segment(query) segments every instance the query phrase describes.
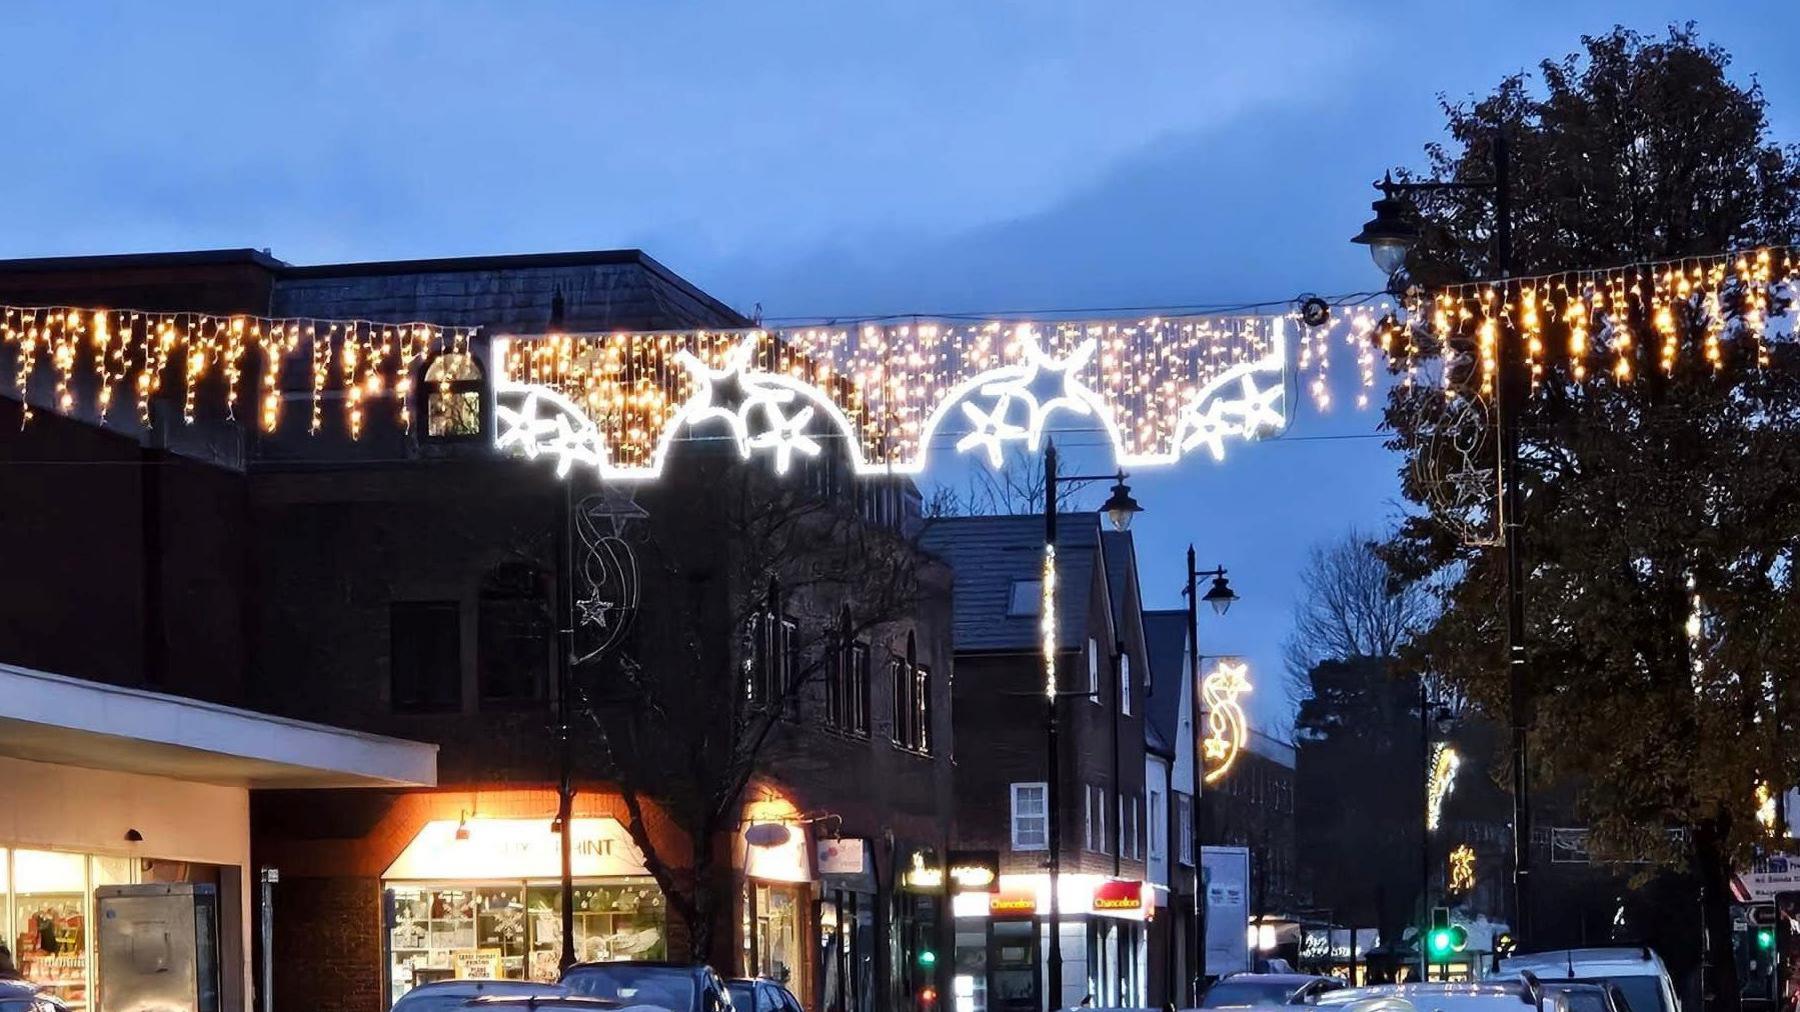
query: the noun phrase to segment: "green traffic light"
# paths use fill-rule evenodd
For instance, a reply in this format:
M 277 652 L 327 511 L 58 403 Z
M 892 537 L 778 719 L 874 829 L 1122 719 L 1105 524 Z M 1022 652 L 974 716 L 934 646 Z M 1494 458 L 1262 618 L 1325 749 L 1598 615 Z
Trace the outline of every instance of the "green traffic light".
M 1760 949 L 1773 949 L 1775 942 L 1775 934 L 1773 930 L 1768 928 L 1760 928 L 1757 933 L 1757 943 Z
M 937 957 L 932 950 L 920 950 L 917 958 L 920 965 L 928 967 L 935 965 Z
M 1430 933 L 1429 944 L 1433 954 L 1440 956 L 1447 955 L 1452 947 L 1452 939 L 1451 932 L 1447 929 L 1439 929 Z

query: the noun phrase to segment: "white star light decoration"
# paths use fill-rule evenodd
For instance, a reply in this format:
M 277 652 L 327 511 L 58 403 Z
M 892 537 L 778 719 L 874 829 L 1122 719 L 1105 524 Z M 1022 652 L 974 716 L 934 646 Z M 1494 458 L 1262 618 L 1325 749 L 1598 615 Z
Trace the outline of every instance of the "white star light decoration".
M 595 469 L 604 480 L 648 480 L 659 476 L 672 440 L 692 429 L 721 425 L 743 458 L 766 458 L 779 474 L 790 470 L 796 459 L 813 459 L 825 452 L 822 438 L 840 438 L 855 472 L 862 475 L 913 475 L 924 472 L 933 435 L 953 431 L 957 453 L 979 452 L 999 468 L 1010 445 L 1036 452 L 1055 423 L 1084 419 L 1109 437 L 1117 466 L 1129 468 L 1171 464 L 1200 447 L 1222 461 L 1227 440 L 1254 439 L 1285 428 L 1285 321 L 1271 318 L 1267 343 L 1254 358 L 1235 360 L 1213 375 L 1132 377 L 1139 397 L 1149 390 L 1191 385 L 1160 451 L 1130 452 L 1120 410 L 1086 377 L 1097 372 L 1102 338 L 1091 336 L 1073 342 L 1064 355 L 1051 351 L 1035 325 L 1017 324 L 1005 357 L 1015 360 L 950 384 L 925 411 L 909 454 L 890 460 L 869 459 L 863 432 L 827 390 L 794 374 L 764 370 L 756 363 L 759 341 L 782 340 L 780 333 L 745 331 L 714 366 L 685 347 L 673 356 L 689 379 L 691 392 L 659 434 L 645 464 L 615 464 L 601 432 L 574 401 L 550 385 L 501 376 L 495 383 L 496 446 L 532 457 L 551 456 L 562 476 L 578 465 Z M 495 338 L 493 356 L 505 363 L 511 343 L 525 338 Z M 903 374 L 873 382 L 909 382 Z

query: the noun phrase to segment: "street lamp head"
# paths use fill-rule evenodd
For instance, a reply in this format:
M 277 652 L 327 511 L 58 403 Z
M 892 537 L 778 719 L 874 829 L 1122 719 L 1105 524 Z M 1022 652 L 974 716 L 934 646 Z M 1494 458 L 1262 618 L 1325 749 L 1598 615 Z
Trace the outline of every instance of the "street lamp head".
M 1113 486 L 1110 496 L 1101 508 L 1116 531 L 1123 532 L 1128 530 L 1135 514 L 1142 511 L 1141 505 L 1131 496 L 1129 486 L 1122 481 L 1124 476 L 1120 474 L 1118 483 Z
M 1368 246 L 1372 260 L 1385 276 L 1392 277 L 1403 267 L 1408 253 L 1420 238 L 1419 230 L 1405 217 L 1406 203 L 1394 194 L 1391 176 L 1375 186 L 1382 190 L 1382 197 L 1370 204 L 1375 215 L 1351 241 Z
M 1211 605 L 1215 613 L 1222 616 L 1228 611 L 1232 603 L 1238 599 L 1238 595 L 1232 590 L 1225 575 L 1222 573 L 1214 577 L 1211 588 L 1202 596 L 1202 600 Z

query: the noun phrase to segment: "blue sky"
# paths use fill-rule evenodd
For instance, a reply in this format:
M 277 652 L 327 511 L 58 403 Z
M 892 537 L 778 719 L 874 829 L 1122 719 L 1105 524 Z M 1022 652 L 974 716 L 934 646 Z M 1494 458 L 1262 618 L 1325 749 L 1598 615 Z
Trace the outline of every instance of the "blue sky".
M 1437 96 L 1465 97 L 1621 21 L 1649 32 L 1691 17 L 1766 87 L 1777 137 L 1800 141 L 1800 69 L 1790 55 L 1800 16 L 1789 2 L 1688 2 L 1076 3 L 1048 0 L 875 3 L 335 3 L 228 5 L 168 1 L 156 4 L 8 3 L 0 12 L 0 107 L 7 109 L 0 257 L 253 245 L 298 262 L 639 246 L 732 304 L 782 316 L 1114 306 L 1272 299 L 1377 286 L 1365 254 L 1345 241 L 1368 215 L 1369 181 L 1441 134 Z M 1289 708 L 1278 692 L 1280 649 L 1307 545 L 1356 525 L 1376 531 L 1395 513 L 1395 461 L 1378 444 L 1373 413 L 1304 411 L 1286 437 L 1133 481 L 1147 508 L 1138 528 L 1148 600 L 1175 607 L 1185 543 L 1230 569 L 1244 601 L 1204 630 L 1206 650 L 1247 654 L 1264 680 L 1256 714 L 1279 724 Z

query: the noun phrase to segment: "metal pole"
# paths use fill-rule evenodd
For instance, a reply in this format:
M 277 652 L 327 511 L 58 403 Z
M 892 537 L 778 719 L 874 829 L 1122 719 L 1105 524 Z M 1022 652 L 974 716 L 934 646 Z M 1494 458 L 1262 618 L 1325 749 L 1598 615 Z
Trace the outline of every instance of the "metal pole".
M 1048 992 L 1044 1008 L 1052 1010 L 1060 1008 L 1062 1001 L 1063 978 L 1060 905 L 1061 829 L 1060 772 L 1058 745 L 1058 695 L 1053 685 L 1047 685 L 1046 697 L 1047 795 L 1049 834 L 1048 844 L 1050 891 L 1048 966 Z M 1044 459 L 1045 475 L 1045 542 L 1047 554 L 1054 549 L 1056 538 L 1056 517 L 1057 451 L 1051 442 L 1046 447 Z M 1055 661 L 1052 656 L 1044 659 L 1047 667 Z
M 1422 673 L 1419 677 L 1419 727 L 1421 739 L 1421 796 L 1424 802 L 1419 825 L 1420 843 L 1419 853 L 1420 865 L 1420 923 L 1419 935 L 1420 980 L 1429 980 L 1429 955 L 1427 935 L 1430 923 L 1430 873 L 1429 830 L 1431 777 L 1432 773 L 1428 713 L 1427 682 Z
M 574 643 L 573 616 L 574 577 L 573 544 L 575 539 L 572 482 L 564 481 L 558 560 L 560 568 L 558 614 L 560 634 L 558 674 L 557 723 L 559 786 L 561 941 L 560 968 L 566 970 L 576 963 L 574 935 L 574 891 L 572 869 L 572 825 L 575 790 L 571 733 Z
M 1187 584 L 1186 588 L 1188 635 L 1191 659 L 1190 682 L 1191 704 L 1191 748 L 1193 784 L 1192 806 L 1194 875 L 1194 969 L 1191 999 L 1195 1007 L 1199 1004 L 1207 972 L 1207 926 L 1208 904 L 1205 893 L 1204 854 L 1204 817 L 1203 794 L 1204 768 L 1200 748 L 1200 726 L 1203 715 L 1203 700 L 1200 688 L 1200 660 L 1197 635 L 1198 600 L 1195 550 L 1191 543 L 1187 550 Z
M 259 884 L 260 900 L 259 923 L 262 957 L 260 972 L 259 1004 L 263 1012 L 273 1012 L 273 887 L 279 880 L 279 872 L 277 868 L 266 866 L 260 869 Z
M 1115 642 L 1115 650 L 1112 655 L 1111 676 L 1118 697 L 1111 701 L 1111 776 L 1113 785 L 1114 805 L 1118 815 L 1114 827 L 1112 873 L 1115 878 L 1122 876 L 1124 798 L 1120 776 L 1120 718 L 1123 701 L 1130 688 L 1123 684 L 1122 671 L 1124 643 L 1120 640 Z
M 1512 930 L 1521 947 L 1529 949 L 1531 936 L 1530 874 L 1531 868 L 1527 729 L 1531 690 L 1527 666 L 1524 585 L 1518 481 L 1520 418 L 1527 381 L 1525 355 L 1503 312 L 1501 325 L 1509 332 L 1501 334 L 1501 383 L 1498 411 L 1501 437 L 1500 470 L 1503 548 L 1505 560 L 1510 732 L 1512 749 L 1513 835 Z M 1508 146 L 1503 130 L 1496 130 L 1492 140 L 1496 215 L 1494 239 L 1495 268 L 1503 286 L 1511 271 L 1511 211 Z

